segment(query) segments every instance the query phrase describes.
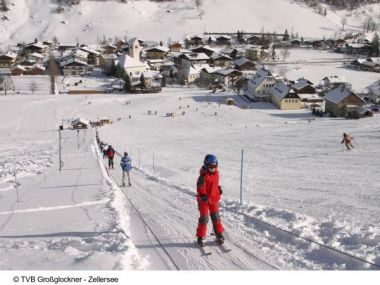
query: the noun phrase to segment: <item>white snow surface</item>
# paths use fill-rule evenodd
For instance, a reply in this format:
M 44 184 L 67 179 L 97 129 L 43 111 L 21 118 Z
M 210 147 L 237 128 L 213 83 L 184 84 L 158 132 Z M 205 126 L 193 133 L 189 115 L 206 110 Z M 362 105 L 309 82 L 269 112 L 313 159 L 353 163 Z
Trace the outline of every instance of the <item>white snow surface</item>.
M 0 178 L 0 233 L 1 269 L 90 269 L 210 270 L 337 269 L 377 269 L 372 266 L 296 237 L 263 223 L 267 223 L 374 263 L 380 264 L 380 234 L 379 223 L 380 179 L 377 171 L 380 161 L 380 151 L 377 144 L 380 137 L 379 116 L 358 120 L 347 120 L 336 118 L 315 118 L 307 111 L 280 111 L 269 103 L 249 103 L 244 98 L 227 92 L 211 94 L 205 89 L 165 88 L 162 93 L 145 95 L 45 96 L 14 96 L 0 97 Z M 226 246 L 233 250 L 224 254 L 208 234 L 206 249 L 213 254 L 205 257 L 194 244 L 198 213 L 195 196 L 198 173 L 206 153 L 214 153 L 219 157 L 220 182 L 223 192 L 220 210 L 225 230 Z M 62 120 L 77 117 L 93 120 L 108 115 L 115 123 L 98 128 L 101 140 L 113 145 L 118 152 L 128 151 L 133 160 L 132 187 L 119 188 L 121 177 L 119 157 L 115 157 L 115 170 L 109 170 L 110 178 L 94 143 L 94 131 L 63 132 L 63 170 L 59 173 L 57 161 L 57 129 Z M 354 135 L 355 150 L 347 151 L 340 142 L 343 131 Z M 240 170 L 240 152 L 244 148 L 243 205 L 239 204 Z M 228 106 L 222 103 L 228 97 L 234 98 L 238 106 Z M 19 183 L 19 202 L 16 201 L 15 174 Z M 148 110 L 157 111 L 157 115 L 148 115 Z M 174 113 L 175 117 L 166 117 L 167 112 Z M 160 243 L 164 246 L 170 257 L 161 248 Z
M 58 6 L 57 1 L 39 0 L 13 0 L 10 11 L 6 12 L 6 16 L 9 20 L 0 19 L 0 41 L 2 45 L 13 44 L 20 42 L 30 42 L 37 38 L 44 40 L 51 40 L 55 35 L 60 42 L 71 42 L 92 43 L 105 37 L 110 38 L 117 36 L 121 38 L 136 36 L 151 40 L 166 41 L 170 38 L 174 40 L 182 40 L 184 35 L 207 32 L 235 32 L 240 29 L 249 32 L 257 32 L 261 31 L 282 33 L 287 29 L 289 33 L 307 38 L 315 38 L 330 37 L 340 32 L 341 26 L 341 17 L 346 15 L 347 11 L 334 11 L 329 8 L 327 17 L 320 15 L 309 7 L 287 0 L 237 0 L 233 1 L 217 0 L 204 0 L 199 10 L 196 6 L 194 0 L 182 0 L 158 3 L 145 0 L 121 2 L 117 1 L 83 1 L 78 5 L 67 8 L 60 15 L 54 12 Z M 360 30 L 363 19 L 369 15 L 374 15 L 374 19 L 378 22 L 378 5 L 367 5 L 360 10 L 352 12 L 347 17 L 345 32 Z

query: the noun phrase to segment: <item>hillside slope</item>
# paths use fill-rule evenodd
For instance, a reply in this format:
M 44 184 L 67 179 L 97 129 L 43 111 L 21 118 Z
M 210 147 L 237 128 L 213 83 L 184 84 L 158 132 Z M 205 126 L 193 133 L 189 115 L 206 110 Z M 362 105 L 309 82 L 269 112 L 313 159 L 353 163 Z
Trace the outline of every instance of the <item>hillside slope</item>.
M 288 0 L 242 0 L 234 1 L 212 0 L 203 1 L 203 5 L 198 9 L 193 0 L 184 0 L 160 3 L 145 0 L 122 3 L 115 1 L 100 2 L 96 1 L 86 1 L 72 7 L 68 7 L 60 14 L 56 13 L 58 4 L 54 2 L 41 0 L 13 0 L 8 12 L 1 14 L 0 21 L 0 44 L 4 45 L 23 41 L 28 42 L 37 37 L 41 39 L 50 39 L 55 36 L 62 42 L 72 42 L 80 39 L 81 42 L 93 42 L 106 36 L 111 37 L 117 36 L 122 37 L 138 36 L 148 39 L 167 41 L 169 37 L 173 39 L 182 39 L 184 34 L 195 33 L 200 33 L 204 31 L 234 32 L 238 30 L 253 31 L 264 31 L 282 33 L 285 29 L 305 37 L 320 37 L 333 35 L 337 28 L 337 24 L 318 14 L 311 9 Z

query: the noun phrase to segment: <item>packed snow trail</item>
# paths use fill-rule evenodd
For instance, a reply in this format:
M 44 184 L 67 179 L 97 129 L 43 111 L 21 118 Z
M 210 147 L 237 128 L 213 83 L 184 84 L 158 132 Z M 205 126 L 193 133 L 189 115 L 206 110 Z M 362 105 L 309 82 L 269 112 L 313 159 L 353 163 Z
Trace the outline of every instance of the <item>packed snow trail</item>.
M 198 213 L 195 195 L 186 191 L 181 191 L 180 187 L 164 183 L 136 169 L 131 173 L 133 186 L 120 188 L 131 202 L 128 209 L 131 216 L 131 237 L 133 242 L 141 255 L 149 258 L 150 264 L 148 269 L 155 270 L 198 270 L 272 270 L 278 268 L 260 256 L 260 250 L 234 242 L 236 235 L 232 232 L 226 234 L 226 245 L 233 250 L 225 254 L 214 241 L 214 237 L 209 235 L 206 240 L 206 248 L 212 252 L 211 256 L 203 256 L 202 251 L 196 243 L 195 231 L 198 219 Z M 119 164 L 120 157 L 115 157 L 115 169 L 109 171 L 111 177 L 117 182 L 121 183 L 121 170 Z M 146 222 L 168 252 L 169 256 L 163 250 L 145 223 Z

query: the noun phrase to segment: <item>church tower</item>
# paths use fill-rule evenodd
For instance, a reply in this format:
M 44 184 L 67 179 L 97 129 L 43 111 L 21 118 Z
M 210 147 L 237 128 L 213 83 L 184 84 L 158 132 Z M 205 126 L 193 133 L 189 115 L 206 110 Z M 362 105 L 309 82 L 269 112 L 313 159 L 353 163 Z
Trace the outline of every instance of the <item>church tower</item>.
M 140 61 L 140 58 L 141 46 L 137 38 L 134 38 L 130 40 L 129 45 L 129 56 L 139 61 Z

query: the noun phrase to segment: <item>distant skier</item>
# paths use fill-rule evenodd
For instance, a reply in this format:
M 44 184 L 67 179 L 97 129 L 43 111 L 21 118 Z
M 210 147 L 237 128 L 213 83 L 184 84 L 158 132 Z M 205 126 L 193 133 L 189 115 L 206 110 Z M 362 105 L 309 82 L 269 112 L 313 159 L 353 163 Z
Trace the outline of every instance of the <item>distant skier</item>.
M 199 221 L 196 234 L 198 243 L 202 246 L 204 246 L 204 241 L 207 229 L 207 225 L 209 218 L 209 211 L 210 213 L 214 231 L 217 240 L 221 245 L 224 241 L 224 238 L 222 234 L 224 230 L 221 221 L 219 213 L 219 201 L 222 193 L 222 189 L 219 185 L 219 173 L 217 169 L 218 165 L 218 161 L 215 155 L 211 154 L 207 154 L 204 160 L 204 164 L 200 170 L 200 175 L 197 181 L 197 197 L 198 207 L 200 214 Z
M 114 167 L 113 161 L 115 152 L 112 146 L 110 144 L 107 150 L 107 154 L 108 160 L 109 169 L 113 169 Z
M 103 151 L 103 159 L 106 158 L 107 158 L 107 151 L 109 146 L 107 145 L 109 144 L 104 144 L 102 149 Z
M 124 188 L 125 184 L 125 176 L 127 176 L 128 180 L 128 185 L 131 186 L 130 177 L 130 172 L 132 169 L 131 161 L 130 157 L 129 157 L 127 152 L 124 152 L 124 156 L 122 158 L 120 163 L 122 170 L 122 185 Z
M 347 149 L 348 150 L 350 150 L 354 148 L 353 144 L 352 146 L 352 141 L 353 137 L 350 135 L 346 133 L 343 133 L 343 139 L 341 143 L 342 145 L 344 142 Z

